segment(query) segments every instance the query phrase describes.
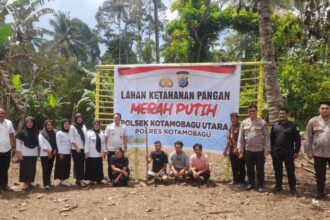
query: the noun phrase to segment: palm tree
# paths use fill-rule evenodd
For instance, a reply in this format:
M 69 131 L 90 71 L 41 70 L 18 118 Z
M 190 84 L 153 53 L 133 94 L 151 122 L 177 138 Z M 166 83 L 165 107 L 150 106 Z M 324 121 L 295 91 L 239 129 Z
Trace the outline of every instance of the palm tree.
M 271 64 L 265 66 L 265 92 L 268 106 L 269 120 L 271 123 L 277 121 L 277 116 L 278 108 L 283 106 L 283 100 L 280 91 L 278 78 L 278 74 L 275 59 L 275 51 L 272 33 L 272 22 L 271 17 L 272 15 L 271 4 L 269 0 L 258 0 L 259 25 L 260 38 L 262 59 L 265 61 L 271 62 Z
M 46 47 L 50 48 L 49 49 L 57 52 L 59 56 L 64 56 L 67 60 L 71 57 L 73 57 L 78 61 L 78 57 L 85 53 L 85 46 L 82 41 L 83 37 L 81 33 L 81 29 L 85 24 L 80 20 L 76 18 L 71 19 L 69 13 L 65 13 L 60 11 L 54 14 L 54 19 L 50 19 L 49 23 L 53 30 L 45 30 L 43 31 L 53 39 L 47 43 Z

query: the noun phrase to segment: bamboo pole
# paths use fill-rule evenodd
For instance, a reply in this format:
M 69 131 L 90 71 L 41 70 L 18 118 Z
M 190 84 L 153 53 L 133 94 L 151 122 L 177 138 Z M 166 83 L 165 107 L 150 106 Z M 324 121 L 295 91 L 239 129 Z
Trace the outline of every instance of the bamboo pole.
M 147 127 L 145 127 L 145 136 L 146 150 L 146 157 L 144 158 L 147 158 L 149 154 L 148 149 L 148 136 Z M 146 176 L 148 174 L 149 168 L 149 164 L 147 160 L 146 161 Z

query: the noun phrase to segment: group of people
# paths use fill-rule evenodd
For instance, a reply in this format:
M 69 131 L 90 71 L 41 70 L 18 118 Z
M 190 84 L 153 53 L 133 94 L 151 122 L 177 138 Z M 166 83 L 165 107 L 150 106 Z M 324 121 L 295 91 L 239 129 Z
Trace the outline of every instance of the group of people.
M 8 173 L 11 157 L 11 151 L 16 148 L 17 159 L 20 163 L 19 176 L 19 181 L 24 183 L 23 190 L 31 190 L 35 179 L 37 159 L 40 155 L 44 188 L 48 190 L 52 188 L 51 177 L 54 164 L 55 168 L 54 178 L 60 180 L 60 185 L 68 186 L 72 185 L 69 181 L 72 157 L 73 161 L 74 175 L 78 186 L 82 187 L 86 186 L 85 179 L 94 184 L 101 184 L 104 178 L 103 167 L 103 158 L 108 157 L 108 173 L 109 181 L 115 186 L 124 186 L 128 184 L 130 175 L 129 162 L 125 154 L 127 150 L 127 134 L 119 113 L 114 114 L 113 122 L 107 126 L 104 133 L 100 129 L 100 121 L 95 121 L 91 130 L 87 130 L 80 113 L 76 114 L 72 125 L 68 119 L 61 120 L 61 129 L 55 133 L 53 121 L 47 119 L 41 132 L 37 129 L 32 117 L 26 117 L 24 126 L 16 135 L 11 121 L 5 118 L 6 112 L 5 108 L 0 108 L 0 186 L 2 190 L 7 191 L 13 190 L 8 186 Z M 256 189 L 260 192 L 264 192 L 264 172 L 265 156 L 271 153 L 275 175 L 276 183 L 273 190 L 275 193 L 283 190 L 282 186 L 283 176 L 283 163 L 285 163 L 291 195 L 297 195 L 294 159 L 298 157 L 301 146 L 301 139 L 298 126 L 292 122 L 288 120 L 288 109 L 280 108 L 278 114 L 278 122 L 272 125 L 269 133 L 267 123 L 262 119 L 257 117 L 258 109 L 256 105 L 249 105 L 248 110 L 249 117 L 240 124 L 238 112 L 230 115 L 232 126 L 230 127 L 224 154 L 230 156 L 233 180 L 233 184 L 239 184 L 247 190 Z M 198 181 L 207 183 L 210 177 L 209 159 L 202 153 L 203 148 L 201 144 L 196 143 L 193 147 L 194 154 L 189 158 L 187 153 L 182 150 L 184 145 L 180 140 L 174 143 L 175 151 L 168 156 L 162 149 L 162 143 L 157 140 L 154 144 L 155 150 L 145 157 L 147 163 L 152 163 L 152 167 L 143 180 L 146 184 L 155 181 L 166 182 L 171 179 L 180 181 L 188 179 L 194 183 Z M 317 191 L 316 197 L 320 199 L 325 196 L 326 167 L 330 162 L 330 102 L 320 102 L 319 111 L 320 115 L 311 119 L 307 125 L 305 148 L 305 152 L 310 159 L 314 159 L 314 167 L 316 174 Z M 246 172 L 248 179 L 246 184 L 245 180 Z M 255 182 L 255 175 L 257 179 L 257 186 Z
M 225 156 L 229 155 L 231 164 L 233 180 L 233 184 L 239 184 L 247 190 L 256 189 L 260 192 L 264 192 L 264 172 L 265 156 L 271 154 L 275 176 L 275 186 L 272 191 L 275 193 L 282 191 L 283 173 L 283 163 L 285 164 L 290 192 L 293 196 L 297 196 L 296 185 L 295 166 L 294 161 L 298 156 L 301 146 L 301 138 L 298 126 L 292 122 L 288 120 L 288 109 L 284 108 L 280 108 L 278 112 L 278 121 L 271 125 L 271 130 L 269 134 L 266 122 L 262 119 L 257 117 L 258 109 L 256 105 L 250 105 L 248 108 L 248 118 L 239 123 L 239 116 L 236 112 L 230 115 L 232 125 L 229 131 L 226 147 L 224 151 Z M 322 199 L 325 195 L 326 168 L 329 163 L 330 167 L 330 102 L 326 101 L 319 104 L 319 111 L 320 115 L 309 120 L 306 131 L 305 151 L 309 159 L 314 159 L 314 166 L 316 177 L 317 188 L 316 195 L 316 199 Z M 247 184 L 245 181 L 246 172 L 248 179 Z M 255 175 L 257 178 L 257 186 L 255 183 Z
M 46 120 L 41 131 L 37 129 L 33 118 L 29 116 L 25 118 L 24 126 L 16 135 L 11 121 L 5 118 L 6 112 L 5 108 L 0 108 L 0 186 L 2 190 L 7 191 L 13 190 L 8 186 L 8 170 L 11 158 L 12 150 L 15 150 L 20 165 L 19 172 L 19 181 L 23 183 L 23 190 L 28 191 L 35 187 L 31 184 L 35 181 L 37 157 L 40 157 L 42 172 L 43 185 L 46 190 L 50 190 L 52 186 L 51 181 L 52 171 L 55 163 L 54 179 L 60 180 L 60 185 L 67 186 L 73 185 L 68 180 L 70 176 L 71 168 L 71 159 L 73 160 L 74 176 L 76 180 L 76 184 L 81 187 L 87 186 L 84 180 L 88 180 L 93 184 L 101 184 L 104 178 L 103 167 L 103 157 L 108 157 L 108 169 L 109 177 L 113 185 L 127 185 L 129 178 L 128 159 L 124 156 L 124 152 L 127 148 L 127 138 L 126 131 L 121 124 L 121 115 L 117 113 L 114 116 L 114 123 L 108 125 L 104 135 L 100 128 L 100 122 L 94 120 L 92 130 L 87 130 L 81 114 L 77 113 L 73 124 L 67 119 L 61 120 L 61 129 L 56 132 L 54 128 L 54 123 L 50 120 Z

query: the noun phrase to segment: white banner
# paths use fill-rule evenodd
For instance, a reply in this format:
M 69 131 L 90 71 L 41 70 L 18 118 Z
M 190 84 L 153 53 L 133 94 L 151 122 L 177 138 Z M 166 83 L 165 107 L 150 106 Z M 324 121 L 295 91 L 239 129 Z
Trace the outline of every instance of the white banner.
M 164 146 L 173 146 L 175 141 L 180 140 L 188 147 L 192 147 L 193 144 L 198 143 L 202 144 L 205 149 L 213 151 L 223 151 L 226 142 L 226 138 L 230 124 L 230 118 L 229 116 L 231 112 L 238 112 L 239 108 L 240 78 L 241 65 L 222 65 L 212 64 L 210 65 L 149 65 L 127 66 L 116 66 L 114 76 L 115 87 L 114 102 L 114 110 L 122 115 L 123 122 L 127 127 L 129 144 L 133 146 L 145 146 L 144 140 L 145 134 L 145 127 L 147 127 L 149 143 L 150 144 L 157 140 L 161 141 Z

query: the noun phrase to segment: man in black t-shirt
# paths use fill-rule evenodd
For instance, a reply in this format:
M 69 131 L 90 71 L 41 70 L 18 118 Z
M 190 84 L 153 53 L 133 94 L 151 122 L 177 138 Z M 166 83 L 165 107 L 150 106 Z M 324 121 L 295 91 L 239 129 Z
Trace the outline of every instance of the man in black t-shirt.
M 163 151 L 162 150 L 162 146 L 160 141 L 154 141 L 155 151 L 150 152 L 150 156 L 146 155 L 146 162 L 149 163 L 152 161 L 152 169 L 148 173 L 143 181 L 147 184 L 153 179 L 157 181 L 162 181 L 166 182 L 168 179 L 167 173 L 166 171 L 168 162 L 168 158 L 167 154 Z
M 127 157 L 124 157 L 124 153 L 122 149 L 120 148 L 118 149 L 116 149 L 115 153 L 116 154 L 111 157 L 111 163 L 112 175 L 113 185 L 116 186 L 127 186 L 129 178 L 130 172 L 128 166 L 128 164 L 129 162 Z

